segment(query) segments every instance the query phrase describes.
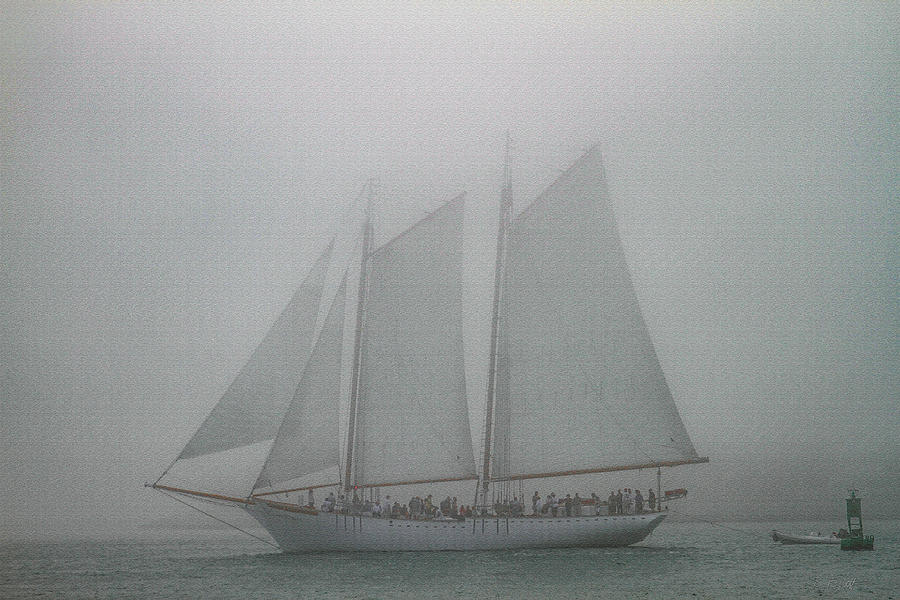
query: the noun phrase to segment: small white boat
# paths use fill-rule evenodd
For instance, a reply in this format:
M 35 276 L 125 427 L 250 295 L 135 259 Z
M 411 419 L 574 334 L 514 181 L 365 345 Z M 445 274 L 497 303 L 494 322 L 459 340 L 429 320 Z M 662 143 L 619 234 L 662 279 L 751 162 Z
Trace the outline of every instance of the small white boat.
M 824 536 L 818 534 L 800 535 L 788 534 L 773 530 L 772 535 L 773 540 L 785 544 L 840 544 L 840 539 L 834 535 Z

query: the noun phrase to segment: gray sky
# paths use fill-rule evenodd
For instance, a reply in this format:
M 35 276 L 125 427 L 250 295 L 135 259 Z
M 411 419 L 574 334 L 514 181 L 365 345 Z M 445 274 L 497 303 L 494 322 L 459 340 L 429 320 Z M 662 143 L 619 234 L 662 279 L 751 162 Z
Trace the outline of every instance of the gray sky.
M 698 450 L 711 464 L 668 471 L 666 481 L 693 491 L 683 511 L 726 518 L 791 516 L 840 519 L 842 496 L 851 484 L 863 489 L 868 516 L 893 516 L 891 496 L 900 486 L 898 246 L 898 6 L 894 3 L 790 4 L 582 3 L 369 5 L 352 4 L 238 8 L 216 4 L 5 4 L 0 19 L 2 285 L 0 289 L 0 537 L 115 532 L 179 511 L 168 501 L 144 489 L 180 450 L 283 306 L 366 179 L 379 178 L 378 233 L 382 240 L 461 191 L 467 191 L 467 342 L 472 415 L 481 415 L 495 220 L 505 130 L 513 134 L 514 195 L 521 207 L 594 142 L 604 149 L 611 193 L 640 301 L 676 403 Z M 633 482 L 624 476 L 597 480 L 620 488 Z

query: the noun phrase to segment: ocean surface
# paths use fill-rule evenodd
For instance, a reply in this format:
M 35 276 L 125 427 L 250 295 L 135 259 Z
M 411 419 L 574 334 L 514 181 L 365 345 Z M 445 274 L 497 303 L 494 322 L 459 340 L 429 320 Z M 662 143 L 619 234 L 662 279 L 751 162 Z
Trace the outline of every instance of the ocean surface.
M 639 546 L 614 549 L 570 549 L 497 552 L 283 554 L 238 532 L 206 530 L 166 534 L 152 533 L 119 541 L 0 542 L 0 598 L 111 598 L 209 598 L 214 599 L 343 598 L 364 599 L 397 598 L 435 599 L 448 598 L 488 599 L 675 598 L 900 598 L 900 521 L 866 521 L 867 533 L 876 535 L 875 552 L 842 552 L 837 546 L 785 546 L 772 542 L 768 533 L 774 528 L 795 533 L 830 532 L 841 523 L 665 523 Z

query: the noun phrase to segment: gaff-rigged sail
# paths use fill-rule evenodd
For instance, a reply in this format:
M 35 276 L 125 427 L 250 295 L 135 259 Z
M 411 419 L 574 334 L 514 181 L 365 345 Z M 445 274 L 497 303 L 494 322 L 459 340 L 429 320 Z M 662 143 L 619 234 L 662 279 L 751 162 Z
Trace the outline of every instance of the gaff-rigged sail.
M 339 436 L 339 415 L 346 290 L 346 273 L 330 307 L 318 339 L 312 351 L 290 405 L 281 424 L 267 460 L 253 489 L 273 486 L 307 475 L 338 468 L 340 459 Z
M 179 455 L 178 459 L 187 459 L 274 439 L 288 405 L 298 384 L 309 354 L 320 305 L 324 281 L 333 246 L 333 241 L 318 259 L 290 301 L 213 410 Z
M 356 441 L 354 453 L 354 483 L 363 486 L 386 485 L 410 482 L 475 478 L 475 471 L 467 409 L 462 331 L 462 256 L 463 196 L 449 202 L 368 257 L 369 271 L 362 342 Z
M 498 479 L 605 470 L 621 466 L 700 461 L 676 409 L 638 304 L 608 198 L 600 152 L 595 148 L 561 176 L 509 226 L 498 346 L 497 395 L 495 406 L 492 479 Z

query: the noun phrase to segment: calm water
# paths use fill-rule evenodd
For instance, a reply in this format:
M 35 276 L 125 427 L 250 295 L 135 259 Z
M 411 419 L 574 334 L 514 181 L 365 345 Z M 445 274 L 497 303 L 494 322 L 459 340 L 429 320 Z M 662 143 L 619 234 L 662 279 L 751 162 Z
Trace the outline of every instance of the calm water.
M 191 532 L 170 538 L 102 542 L 6 543 L 0 546 L 0 598 L 266 598 L 514 598 L 518 599 L 639 598 L 900 598 L 900 521 L 867 521 L 867 531 L 876 535 L 876 552 L 842 552 L 836 546 L 783 546 L 772 542 L 767 533 L 773 528 L 799 533 L 832 531 L 838 523 L 740 523 L 726 524 L 666 523 L 639 547 L 615 549 L 580 549 L 485 552 L 284 555 L 254 540 L 226 532 Z

